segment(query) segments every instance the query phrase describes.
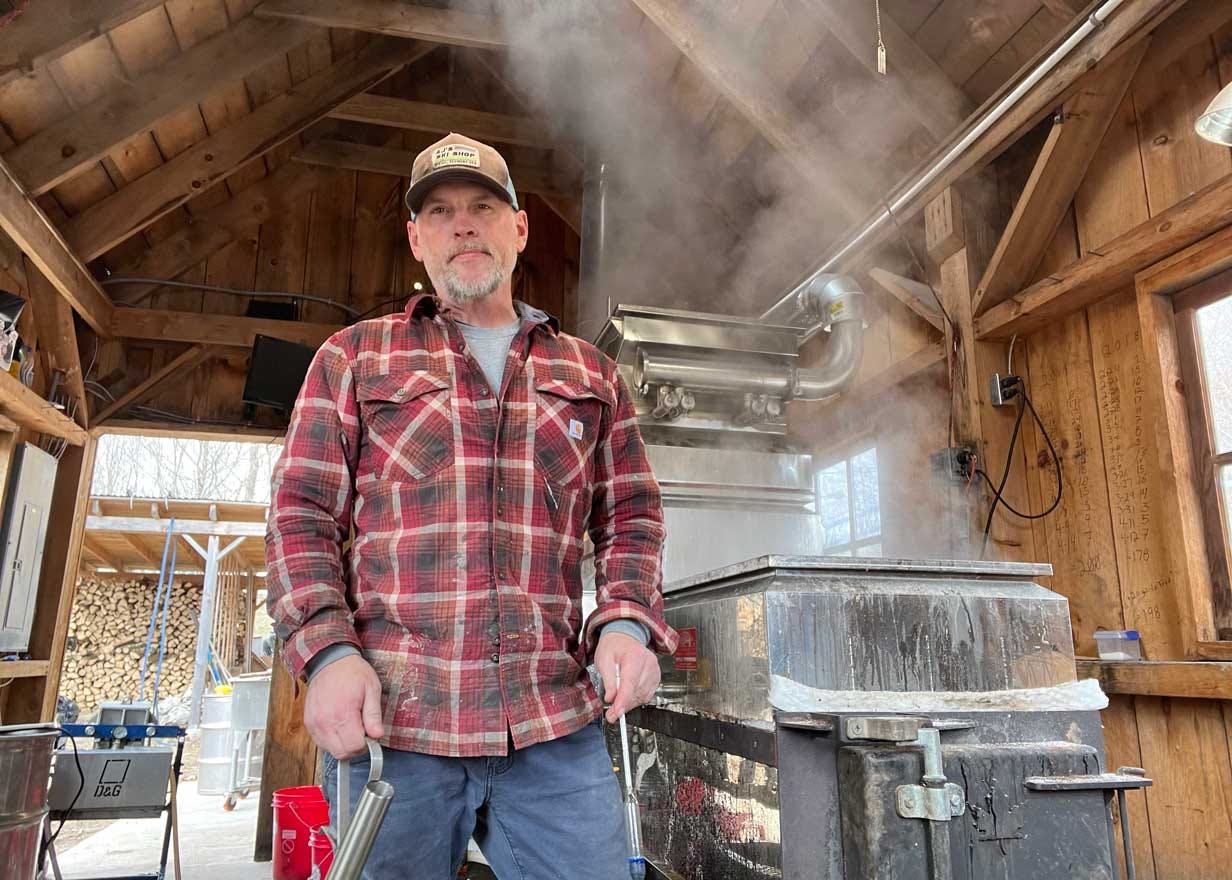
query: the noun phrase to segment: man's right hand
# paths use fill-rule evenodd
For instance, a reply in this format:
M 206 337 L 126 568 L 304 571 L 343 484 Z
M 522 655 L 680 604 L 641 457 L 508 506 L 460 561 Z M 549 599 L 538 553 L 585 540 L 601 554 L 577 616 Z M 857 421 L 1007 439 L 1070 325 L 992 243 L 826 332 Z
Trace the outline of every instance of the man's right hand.
M 383 734 L 380 682 L 374 669 L 360 655 L 350 655 L 331 662 L 314 675 L 308 687 L 304 711 L 305 726 L 314 742 L 337 758 L 342 759 L 366 752 L 365 735 L 378 740 Z

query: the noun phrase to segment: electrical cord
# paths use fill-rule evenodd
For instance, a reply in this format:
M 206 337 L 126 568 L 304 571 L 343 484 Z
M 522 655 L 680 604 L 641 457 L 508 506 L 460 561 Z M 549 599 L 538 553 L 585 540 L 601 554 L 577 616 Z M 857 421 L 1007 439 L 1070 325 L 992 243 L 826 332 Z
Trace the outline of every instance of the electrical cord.
M 200 283 L 142 277 L 115 277 L 104 279 L 101 283 L 105 286 L 127 284 L 154 284 L 160 286 L 213 292 L 250 298 L 275 298 L 304 300 L 324 304 L 338 309 L 354 319 L 358 311 L 350 306 L 330 298 L 284 291 L 254 291 Z M 133 300 L 128 302 L 117 302 L 116 306 L 133 307 L 154 295 L 157 289 L 152 289 Z
M 995 513 L 999 504 L 1013 515 L 1025 520 L 1036 520 L 1044 518 L 1057 509 L 1063 497 L 1063 473 L 1059 456 L 1045 426 L 1027 395 L 1024 381 L 1019 377 L 1008 377 L 1002 382 L 1011 383 L 1008 388 L 1015 388 L 1014 394 L 1019 398 L 1018 412 L 1009 443 L 1005 463 L 999 485 L 994 487 L 991 479 L 986 472 L 973 466 L 973 473 L 983 479 L 994 497 L 987 516 L 983 532 L 980 554 L 980 559 L 984 558 Z M 1003 495 L 1011 471 L 1014 452 L 1024 416 L 1028 409 L 1043 435 L 1055 467 L 1057 486 L 1056 495 L 1050 506 L 1041 513 L 1024 513 L 1016 509 Z

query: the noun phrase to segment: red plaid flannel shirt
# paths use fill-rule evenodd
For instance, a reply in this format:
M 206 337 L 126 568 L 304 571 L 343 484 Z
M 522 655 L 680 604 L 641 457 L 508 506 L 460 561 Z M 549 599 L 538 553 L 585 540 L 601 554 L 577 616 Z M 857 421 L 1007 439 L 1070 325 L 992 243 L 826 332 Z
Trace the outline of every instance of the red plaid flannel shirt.
M 274 476 L 267 536 L 268 605 L 292 672 L 299 678 L 315 653 L 340 642 L 360 648 L 381 681 L 386 743 L 389 747 L 447 756 L 504 755 L 510 733 L 517 748 L 569 734 L 597 717 L 601 704 L 584 670 L 603 624 L 622 617 L 639 621 L 649 630 L 653 650 L 671 653 L 677 634 L 664 622 L 661 589 L 662 514 L 659 489 L 648 464 L 629 394 L 612 361 L 577 338 L 558 333 L 543 314 L 522 308 L 523 323 L 510 348 L 498 402 L 453 320 L 428 296 L 419 296 L 399 315 L 358 323 L 332 336 L 316 354 L 298 398 Z M 587 531 L 595 545 L 597 608 L 582 630 L 581 560 Z

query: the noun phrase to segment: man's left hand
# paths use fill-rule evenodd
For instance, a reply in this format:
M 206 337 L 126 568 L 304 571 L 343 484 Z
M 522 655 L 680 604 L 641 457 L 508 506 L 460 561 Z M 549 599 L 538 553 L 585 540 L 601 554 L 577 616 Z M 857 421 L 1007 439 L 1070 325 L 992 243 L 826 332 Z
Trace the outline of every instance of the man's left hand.
M 605 716 L 608 723 L 614 723 L 629 710 L 649 702 L 654 696 L 660 681 L 660 669 L 656 655 L 631 636 L 617 632 L 602 634 L 595 651 L 595 662 L 604 685 L 604 695 L 611 702 Z M 620 687 L 616 686 L 616 667 L 620 668 Z

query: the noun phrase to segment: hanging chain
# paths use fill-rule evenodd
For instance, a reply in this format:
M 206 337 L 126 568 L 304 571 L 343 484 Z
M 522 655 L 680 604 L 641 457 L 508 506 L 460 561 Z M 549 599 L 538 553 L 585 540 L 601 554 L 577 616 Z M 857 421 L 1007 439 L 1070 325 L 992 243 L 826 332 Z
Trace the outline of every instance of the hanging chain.
M 884 76 L 887 72 L 886 48 L 883 41 L 882 34 L 880 4 L 880 0 L 874 0 L 875 5 L 877 36 L 877 65 L 878 73 Z

